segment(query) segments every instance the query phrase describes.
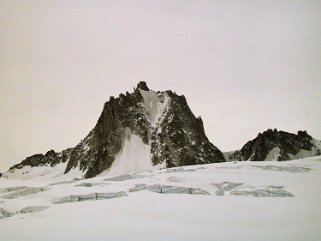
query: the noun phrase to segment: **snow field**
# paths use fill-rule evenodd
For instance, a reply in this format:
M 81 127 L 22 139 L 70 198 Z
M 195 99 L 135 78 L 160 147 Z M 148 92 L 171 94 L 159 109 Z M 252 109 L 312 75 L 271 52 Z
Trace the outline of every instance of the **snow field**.
M 128 174 L 110 181 L 112 176 L 102 176 L 90 179 L 80 180 L 71 180 L 59 183 L 53 180 L 14 180 L 0 179 L 0 207 L 15 214 L 13 216 L 0 219 L 0 241 L 13 240 L 17 241 L 58 240 L 84 241 L 93 240 L 141 240 L 171 240 L 175 241 L 186 240 L 194 241 L 203 240 L 280 240 L 284 241 L 291 240 L 321 240 L 321 157 L 313 157 L 299 160 L 283 162 L 234 162 L 184 167 Z M 148 186 L 157 185 L 176 187 L 198 188 L 206 191 L 211 195 L 200 195 L 173 193 L 167 193 L 161 194 L 147 189 L 134 192 L 128 191 L 139 184 Z M 73 195 L 91 195 L 97 193 L 115 193 L 124 191 L 128 196 L 99 200 L 94 199 L 56 204 L 52 202 L 58 198 Z M 290 197 L 257 197 L 249 195 L 233 195 L 233 191 L 250 190 L 260 190 L 272 187 L 280 187 L 294 195 Z M 10 199 L 2 197 L 16 191 L 7 192 L 3 189 L 13 188 L 18 186 L 35 187 L 43 187 L 44 191 Z M 221 195 L 217 195 L 218 189 L 215 184 L 229 183 L 242 183 Z M 37 212 L 37 207 L 32 213 L 19 213 L 19 210 L 30 206 L 47 206 L 48 208 Z

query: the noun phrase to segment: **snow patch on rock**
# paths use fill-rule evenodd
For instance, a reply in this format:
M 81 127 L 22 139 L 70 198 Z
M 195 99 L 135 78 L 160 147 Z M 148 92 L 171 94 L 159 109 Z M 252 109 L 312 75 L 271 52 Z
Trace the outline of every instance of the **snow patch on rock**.
M 147 117 L 152 127 L 155 127 L 163 113 L 170 99 L 170 98 L 165 92 L 163 98 L 160 98 L 158 94 L 156 92 L 152 91 L 145 91 L 141 89 L 139 89 L 140 92 L 144 100 L 144 106 L 146 107 L 147 113 Z
M 159 165 L 153 166 L 151 159 L 150 145 L 146 145 L 143 141 L 142 138 L 134 134 L 127 128 L 125 132 L 125 139 L 121 151 L 117 154 L 115 159 L 110 169 L 103 174 L 114 175 L 122 175 L 130 173 L 139 172 L 146 170 L 156 170 L 162 168 Z
M 274 147 L 268 154 L 265 160 L 265 161 L 269 161 L 278 160 L 278 158 L 280 155 L 280 148 L 278 147 Z

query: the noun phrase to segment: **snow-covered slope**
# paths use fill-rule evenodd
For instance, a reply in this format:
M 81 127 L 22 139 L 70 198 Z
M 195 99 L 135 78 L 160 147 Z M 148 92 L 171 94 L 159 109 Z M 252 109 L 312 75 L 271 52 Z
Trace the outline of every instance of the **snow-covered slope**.
M 43 181 L 50 180 L 61 181 L 65 180 L 76 179 L 81 179 L 84 177 L 84 173 L 78 168 L 75 168 L 71 170 L 68 174 L 64 174 L 64 172 L 66 168 L 67 163 L 60 163 L 53 167 L 48 164 L 46 165 L 40 166 L 36 166 L 32 167 L 27 165 L 19 169 L 11 170 L 5 173 L 4 174 L 2 178 L 11 179 L 30 180 L 28 179 L 35 180 L 45 180 Z
M 138 136 L 134 134 L 127 128 L 125 139 L 123 146 L 121 150 L 117 155 L 110 169 L 109 169 L 100 175 L 121 175 L 136 172 L 140 172 L 146 170 L 155 170 L 165 168 L 165 165 L 159 165 L 153 166 L 151 160 L 151 154 L 150 145 L 143 143 L 142 139 Z
M 260 240 L 265 241 L 312 241 L 321 240 L 321 156 L 286 162 L 230 162 L 174 168 L 114 176 L 108 175 L 87 179 L 62 181 L 34 179 L 24 180 L 0 179 L 0 241 L 59 241 L 63 240 L 74 241 L 102 240 L 125 241 L 161 241 L 165 240 L 182 241 L 211 241 L 215 240 L 234 241 Z

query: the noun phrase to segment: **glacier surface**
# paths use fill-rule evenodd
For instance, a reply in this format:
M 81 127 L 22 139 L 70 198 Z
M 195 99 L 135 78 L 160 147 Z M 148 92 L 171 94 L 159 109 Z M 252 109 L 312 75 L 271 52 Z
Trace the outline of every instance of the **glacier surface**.
M 105 240 L 122 241 L 130 240 L 149 241 L 200 241 L 226 240 L 241 241 L 257 240 L 272 241 L 310 241 L 321 240 L 321 156 L 283 162 L 232 162 L 183 167 L 150 171 L 133 172 L 122 175 L 115 173 L 115 175 L 108 174 L 88 179 L 62 179 L 36 177 L 26 180 L 20 180 L 0 178 L 0 241 L 59 241 L 63 240 L 74 241 Z

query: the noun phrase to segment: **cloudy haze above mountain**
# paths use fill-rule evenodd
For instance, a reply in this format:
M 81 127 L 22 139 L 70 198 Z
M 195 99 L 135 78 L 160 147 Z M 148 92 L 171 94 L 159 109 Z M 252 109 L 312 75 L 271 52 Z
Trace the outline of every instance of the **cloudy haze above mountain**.
M 202 116 L 208 138 L 222 151 L 238 149 L 250 139 L 268 128 L 276 128 L 291 132 L 304 128 L 315 138 L 321 139 L 320 125 L 321 117 L 320 99 L 321 95 L 321 1 L 177 1 L 36 1 L 0 0 L 0 120 L 0 171 L 35 153 L 43 153 L 51 149 L 58 151 L 74 146 L 93 128 L 102 110 L 103 104 L 111 97 L 131 90 L 141 80 L 145 81 L 152 90 L 165 90 L 170 89 L 186 96 L 188 103 L 194 114 Z

